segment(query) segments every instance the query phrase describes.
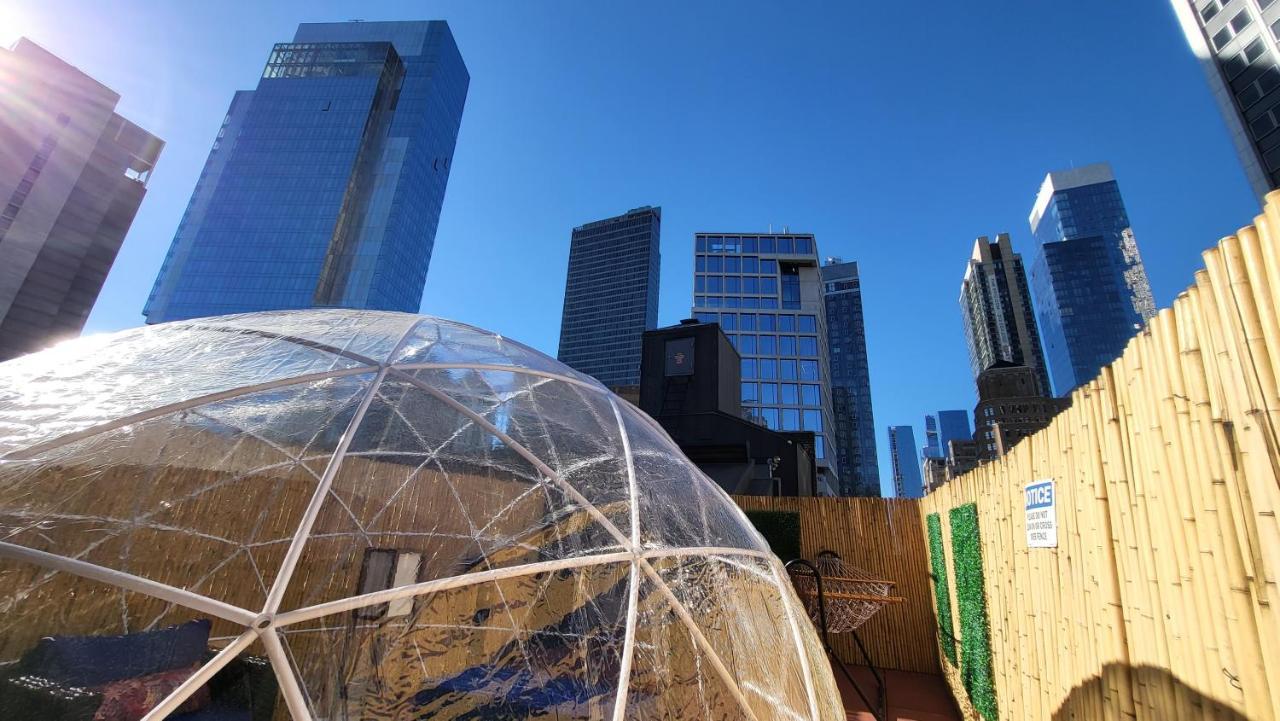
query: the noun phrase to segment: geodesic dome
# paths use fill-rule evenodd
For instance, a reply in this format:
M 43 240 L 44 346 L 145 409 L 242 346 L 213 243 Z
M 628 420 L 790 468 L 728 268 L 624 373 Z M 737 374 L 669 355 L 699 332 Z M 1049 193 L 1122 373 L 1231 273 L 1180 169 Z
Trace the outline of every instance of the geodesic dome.
M 588 377 L 507 338 L 446 320 L 406 314 L 324 310 L 249 314 L 171 323 L 72 342 L 0 366 L 0 718 L 38 708 L 43 719 L 146 697 L 151 718 L 395 719 L 844 718 L 838 694 L 819 642 L 779 563 L 730 498 L 693 466 L 653 421 Z

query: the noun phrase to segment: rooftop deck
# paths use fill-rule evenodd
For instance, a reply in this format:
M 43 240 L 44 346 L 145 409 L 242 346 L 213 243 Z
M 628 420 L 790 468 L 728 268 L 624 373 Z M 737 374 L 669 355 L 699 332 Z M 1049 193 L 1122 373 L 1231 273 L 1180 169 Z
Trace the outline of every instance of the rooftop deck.
M 880 673 L 885 680 L 888 709 L 888 721 L 960 721 L 962 717 L 952 699 L 944 678 L 939 675 L 882 669 Z M 839 686 L 847 716 L 850 721 L 875 721 L 875 717 L 868 712 L 866 706 L 844 676 L 835 666 L 841 662 L 833 656 L 831 660 L 835 677 Z M 865 692 L 873 701 L 876 687 L 875 680 L 870 670 L 863 666 L 847 666 Z

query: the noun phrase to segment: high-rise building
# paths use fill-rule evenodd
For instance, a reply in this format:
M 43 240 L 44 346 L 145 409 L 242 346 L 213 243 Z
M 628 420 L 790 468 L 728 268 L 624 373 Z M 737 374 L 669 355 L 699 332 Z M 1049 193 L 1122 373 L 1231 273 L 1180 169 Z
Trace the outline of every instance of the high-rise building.
M 974 381 L 984 369 L 1000 360 L 1034 368 L 1044 390 L 1050 387 L 1022 257 L 1014 252 L 1008 234 L 1001 233 L 993 243 L 985 236 L 977 238 L 962 281 L 959 300 Z
M 925 416 L 925 432 L 926 442 L 921 452 L 921 474 L 925 493 L 931 492 L 947 481 L 947 459 L 951 441 L 969 442 L 972 438 L 969 421 L 968 412 L 963 410 L 946 410 Z
M 292 42 L 274 45 L 256 90 L 236 92 L 143 312 L 148 323 L 238 312 L 315 307 L 418 311 L 424 286 L 470 78 L 447 24 L 443 21 L 318 23 L 299 25 Z
M 831 396 L 827 325 L 816 242 L 812 234 L 697 233 L 695 237 L 694 315 L 699 321 L 719 323 L 741 355 L 741 395 L 744 413 L 773 430 L 814 432 L 819 481 L 839 489 Z
M 1039 245 L 1030 275 L 1038 321 L 1055 394 L 1063 397 L 1098 374 L 1101 368 L 1119 356 L 1132 336 L 1155 314 L 1154 300 L 1116 180 L 1108 164 L 1102 163 L 1047 174 L 1029 217 L 1031 230 Z
M 838 258 L 828 258 L 821 270 L 825 306 L 834 428 L 830 434 L 835 442 L 841 496 L 878 496 L 880 492 L 879 472 L 875 438 L 861 290 L 857 262 L 843 262 Z
M 983 462 L 1000 457 L 1024 438 L 1046 427 L 1058 413 L 1070 406 L 1070 398 L 1055 398 L 1042 391 L 1035 373 L 1028 367 L 1000 361 L 983 371 L 978 378 L 978 402 L 974 409 L 975 429 L 973 436 L 978 461 Z
M 920 468 L 916 456 L 916 443 L 913 429 L 910 425 L 888 426 L 890 448 L 895 496 L 902 498 L 918 498 L 923 496 L 923 485 Z
M 925 427 L 926 443 L 922 451 L 922 457 L 942 458 L 946 455 L 948 444 L 951 440 L 968 440 L 972 438 L 968 412 L 964 410 L 944 410 L 925 416 Z
M 163 147 L 164 142 L 114 112 L 120 96 L 24 37 L 8 49 L 0 48 L 0 202 L 0 360 L 10 359 L 80 333 L 146 192 L 147 183 Z
M 618 216 L 582 225 L 572 231 L 561 326 L 558 359 L 578 371 L 590 375 L 612 389 L 639 386 L 643 332 L 656 328 L 659 297 L 661 208 L 645 206 Z
M 1280 186 L 1280 44 L 1280 6 L 1270 0 L 1172 0 L 1173 7 L 1193 52 L 1200 62 L 1250 185 L 1260 201 L 1267 192 Z

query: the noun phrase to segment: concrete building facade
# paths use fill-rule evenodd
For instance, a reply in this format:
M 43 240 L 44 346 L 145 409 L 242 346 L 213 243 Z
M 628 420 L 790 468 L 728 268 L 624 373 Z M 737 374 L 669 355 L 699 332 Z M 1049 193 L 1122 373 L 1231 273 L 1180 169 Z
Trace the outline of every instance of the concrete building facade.
M 80 333 L 146 193 L 147 185 L 165 143 L 115 112 L 121 96 L 24 37 L 11 48 L 0 50 L 0 213 L 0 361 L 37 350 Z

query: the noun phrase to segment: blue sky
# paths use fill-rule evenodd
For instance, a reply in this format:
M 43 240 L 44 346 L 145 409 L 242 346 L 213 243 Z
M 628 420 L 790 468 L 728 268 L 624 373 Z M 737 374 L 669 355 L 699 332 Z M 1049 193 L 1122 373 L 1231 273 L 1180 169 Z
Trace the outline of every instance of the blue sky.
M 118 111 L 168 141 L 139 213 L 85 330 L 96 333 L 134 326 L 234 89 L 253 88 L 272 43 L 289 40 L 298 21 L 447 19 L 473 78 L 421 310 L 491 328 L 555 355 L 571 226 L 647 204 L 663 206 L 661 325 L 676 323 L 690 312 L 693 232 L 789 228 L 816 234 L 821 252 L 861 263 L 882 485 L 888 483 L 887 425 L 912 424 L 921 435 L 922 414 L 939 408 L 971 408 L 975 401 L 957 304 L 958 286 L 975 237 L 1010 231 L 1016 249 L 1032 254 L 1026 217 L 1045 171 L 1105 160 L 1115 169 L 1159 306 L 1167 305 L 1200 266 L 1199 250 L 1250 221 L 1257 210 L 1207 88 L 1166 1 L 1096 0 L 962 3 L 927 0 L 908 11 L 900 3 L 827 2 L 315 2 L 130 2 L 123 0 L 0 0 L 0 44 L 25 34 L 123 95 Z

